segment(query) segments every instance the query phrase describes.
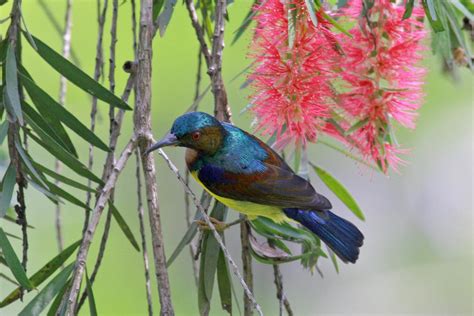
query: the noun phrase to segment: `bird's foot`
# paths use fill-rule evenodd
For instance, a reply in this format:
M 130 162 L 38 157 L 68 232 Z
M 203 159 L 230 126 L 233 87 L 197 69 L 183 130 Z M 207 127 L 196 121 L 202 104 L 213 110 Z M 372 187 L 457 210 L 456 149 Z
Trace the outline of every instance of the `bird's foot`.
M 241 222 L 246 219 L 239 219 L 235 221 L 228 223 L 223 222 L 216 219 L 212 217 L 208 217 L 216 229 L 217 231 L 222 232 L 226 229 L 237 224 Z M 196 222 L 201 230 L 210 230 L 210 228 L 206 222 L 207 221 L 201 220 L 196 220 Z

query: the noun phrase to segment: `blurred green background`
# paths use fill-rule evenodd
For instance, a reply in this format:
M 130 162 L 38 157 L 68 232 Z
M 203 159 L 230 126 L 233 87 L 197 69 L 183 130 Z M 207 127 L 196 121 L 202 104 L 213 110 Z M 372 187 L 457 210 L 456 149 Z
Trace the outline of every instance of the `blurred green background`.
M 332 200 L 335 211 L 356 223 L 365 235 L 365 244 L 356 265 L 342 265 L 339 276 L 334 270 L 329 260 L 322 260 L 320 265 L 324 278 L 305 270 L 297 263 L 282 265 L 286 293 L 297 315 L 334 314 L 417 314 L 471 315 L 473 311 L 473 223 L 472 219 L 473 139 L 473 78 L 467 71 L 462 70 L 459 82 L 455 82 L 441 75 L 440 64 L 427 50 L 425 64 L 429 71 L 425 87 L 426 101 L 420 112 L 417 129 L 413 131 L 399 131 L 399 141 L 411 152 L 404 157 L 408 164 L 388 177 L 378 174 L 326 147 L 318 145 L 311 147 L 310 158 L 331 172 L 355 195 L 368 220 L 360 223 L 312 174 L 312 181 L 321 192 Z M 175 117 L 184 112 L 193 101 L 198 47 L 185 7 L 179 1 L 164 39 L 157 37 L 154 42 L 153 73 L 153 129 L 157 138 L 167 131 Z M 109 243 L 101 270 L 93 287 L 99 315 L 146 315 L 145 289 L 142 256 L 130 246 L 113 220 Z M 236 45 L 230 45 L 233 33 L 240 24 L 252 2 L 238 1 L 229 7 L 230 21 L 227 25 L 223 72 L 235 122 L 240 127 L 250 130 L 250 114 L 238 115 L 248 102 L 247 91 L 239 88 L 245 78 L 231 79 L 249 64 L 246 54 L 250 37 L 248 32 Z M 29 275 L 45 264 L 57 251 L 54 224 L 54 205 L 30 186 L 27 197 L 28 219 L 35 229 L 30 230 Z M 162 221 L 167 255 L 171 253 L 186 230 L 182 187 L 160 158 L 156 158 Z M 72 46 L 80 61 L 81 69 L 93 74 L 97 34 L 96 2 L 91 0 L 75 0 L 73 4 Z M 169 270 L 173 298 L 177 315 L 197 315 L 197 298 L 188 251 L 184 251 Z M 24 0 L 23 13 L 29 31 L 60 52 L 62 40 L 36 0 Z M 117 60 L 117 94 L 121 94 L 127 76 L 120 68 L 124 61 L 133 59 L 130 20 L 131 2 L 120 0 Z M 135 185 L 135 162 L 133 157 L 116 188 L 116 204 L 138 237 Z M 267 315 L 276 315 L 278 311 L 271 267 L 254 262 L 255 294 Z M 59 76 L 25 44 L 23 63 L 41 87 L 53 95 L 58 95 Z M 65 245 L 80 239 L 84 210 L 67 203 L 63 208 Z M 66 106 L 85 122 L 89 122 L 90 97 L 69 83 Z M 226 238 L 233 257 L 240 263 L 239 230 L 234 228 L 226 232 Z M 105 139 L 108 132 L 107 105 L 99 102 L 98 134 Z M 62 26 L 64 18 L 65 1 L 46 1 Z M 132 133 L 131 112 L 126 115 L 119 150 Z M 55 162 L 41 149 L 32 144 L 31 153 L 52 167 Z M 102 230 L 101 226 L 92 245 L 88 267 L 92 270 Z M 183 149 L 166 150 L 183 171 Z M 0 315 L 15 315 L 25 304 L 17 302 L 0 311 Z M 82 161 L 87 162 L 87 145 L 80 139 L 74 139 Z M 108 57 L 109 33 L 111 11 L 109 7 L 103 48 Z M 222 316 L 216 287 L 211 314 Z M 2 280 L 0 284 L 0 298 L 6 296 L 14 287 Z M 96 151 L 95 171 L 99 174 L 104 160 L 104 154 Z M 201 103 L 203 111 L 211 111 L 213 102 L 209 94 Z M 2 221 L 1 225 L 7 232 L 20 234 L 18 227 Z M 152 279 L 154 310 L 159 311 L 155 280 Z M 8 5 L 0 7 L 0 18 L 6 17 L 10 9 Z M 21 249 L 21 241 L 11 240 L 17 251 Z M 210 82 L 204 72 L 203 88 Z M 8 22 L 0 25 L 2 35 Z M 236 283 L 239 299 L 242 290 Z M 29 293 L 25 300 L 31 299 L 35 293 Z M 82 308 L 82 314 L 88 314 L 88 308 Z M 0 272 L 9 273 L 1 265 Z M 78 191 L 76 196 L 83 197 L 84 193 Z M 72 174 L 65 167 L 64 174 Z M 237 216 L 232 212 L 230 220 Z

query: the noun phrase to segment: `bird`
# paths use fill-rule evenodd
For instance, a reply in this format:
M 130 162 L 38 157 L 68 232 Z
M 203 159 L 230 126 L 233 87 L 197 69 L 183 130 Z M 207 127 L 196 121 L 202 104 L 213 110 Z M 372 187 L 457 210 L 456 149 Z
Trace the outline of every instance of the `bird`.
M 186 147 L 185 160 L 188 169 L 195 180 L 211 195 L 217 200 L 228 207 L 247 216 L 251 220 L 261 217 L 269 218 L 277 223 L 288 222 L 297 222 L 319 237 L 344 263 L 355 263 L 359 256 L 360 248 L 363 244 L 364 236 L 354 224 L 330 211 L 332 205 L 328 199 L 316 191 L 309 181 L 299 176 L 292 170 L 281 156 L 265 143 L 253 135 L 229 123 L 218 121 L 215 117 L 203 112 L 189 112 L 176 118 L 169 133 L 146 150 L 146 155 L 157 149 L 168 146 Z

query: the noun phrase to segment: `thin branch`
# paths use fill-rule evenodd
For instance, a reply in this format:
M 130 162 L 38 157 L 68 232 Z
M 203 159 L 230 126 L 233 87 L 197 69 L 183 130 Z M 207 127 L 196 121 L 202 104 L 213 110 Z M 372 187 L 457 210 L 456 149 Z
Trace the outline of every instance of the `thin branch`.
M 14 207 L 17 214 L 17 223 L 21 225 L 22 235 L 22 261 L 21 263 L 25 272 L 27 271 L 28 251 L 29 245 L 28 241 L 26 209 L 24 190 L 27 186 L 27 182 L 22 169 L 22 164 L 15 143 L 21 144 L 19 131 L 20 127 L 18 120 L 10 118 L 10 114 L 7 115 L 10 122 L 8 125 L 8 147 L 11 164 L 15 167 L 16 175 L 16 182 L 18 186 L 17 197 L 17 202 Z M 21 14 L 21 8 L 22 4 L 21 0 L 15 0 L 12 5 L 11 14 L 10 12 L 11 22 L 7 34 L 9 45 L 15 53 L 16 58 L 21 61 L 21 37 L 19 37 Z M 18 88 L 21 100 L 25 99 L 20 85 Z M 20 294 L 21 299 L 23 299 L 23 288 Z
M 284 314 L 283 313 L 282 307 L 284 306 L 287 312 L 288 316 L 292 316 L 294 315 L 289 302 L 284 292 L 283 285 L 283 277 L 280 270 L 279 265 L 275 264 L 273 264 L 274 278 L 274 283 L 276 287 L 277 291 L 276 295 L 278 300 L 279 300 L 280 310 L 280 315 Z
M 96 47 L 96 52 L 94 74 L 94 80 L 98 81 L 101 75 L 101 70 L 103 66 L 103 35 L 106 13 L 107 12 L 108 0 L 104 0 L 104 6 L 101 12 L 101 0 L 97 0 L 98 18 L 98 37 Z M 91 121 L 91 131 L 95 131 L 95 121 L 97 110 L 97 98 L 93 96 L 90 115 Z M 89 152 L 88 167 L 91 171 L 94 162 L 93 151 L 94 149 L 92 145 L 89 146 Z M 87 192 L 86 197 L 86 205 L 90 206 L 92 195 L 90 192 Z M 84 230 L 87 226 L 89 214 L 87 212 L 84 224 Z M 92 181 L 88 180 L 88 186 L 91 187 L 91 182 Z
M 140 168 L 140 156 L 138 150 L 136 150 L 136 170 L 137 188 L 137 192 L 138 206 L 137 206 L 139 222 L 141 239 L 142 245 L 142 250 L 144 266 L 145 276 L 145 283 L 147 300 L 148 308 L 148 313 L 150 316 L 153 315 L 153 309 L 151 291 L 151 285 L 149 267 L 148 254 L 146 241 L 146 237 L 144 223 L 144 210 L 142 200 L 142 188 Z
M 190 111 L 195 111 L 199 105 L 197 101 L 200 95 L 201 74 L 202 64 L 202 57 L 201 48 L 198 51 L 198 62 L 196 78 L 194 102 L 195 106 Z M 195 282 L 196 288 L 200 287 L 199 286 L 199 273 L 198 264 L 197 260 L 193 260 L 196 256 L 197 250 L 194 244 L 190 242 L 189 247 L 192 267 L 193 269 L 193 275 Z M 191 224 L 191 216 L 189 196 L 184 192 L 185 209 L 185 213 L 187 226 L 189 228 Z M 188 186 L 189 184 L 189 180 L 190 174 L 189 170 L 186 169 L 185 177 L 185 181 Z
M 65 59 L 69 59 L 71 50 L 71 42 L 72 20 L 72 0 L 67 0 L 66 4 L 65 21 L 63 35 L 63 42 L 62 55 Z M 62 230 L 61 207 L 60 203 L 56 203 L 55 216 L 55 223 L 58 251 L 62 252 L 64 246 L 63 241 Z M 59 99 L 59 103 L 64 106 L 65 105 L 67 89 L 67 82 L 65 76 L 60 76 L 60 84 Z M 56 159 L 55 162 L 55 172 L 59 174 L 61 173 L 62 165 L 60 161 Z M 56 180 L 55 185 L 59 187 L 61 185 L 60 181 Z
M 154 27 L 152 15 L 153 4 L 153 0 L 141 0 L 140 11 L 140 22 L 139 41 L 137 51 L 137 63 L 136 102 L 134 114 L 134 128 L 141 154 L 152 144 L 151 121 L 151 95 L 152 91 L 151 87 L 152 81 L 152 42 L 154 31 Z M 154 256 L 155 271 L 162 315 L 173 316 L 174 312 L 171 297 L 168 273 L 166 266 L 166 258 L 164 250 L 164 243 L 162 232 L 158 199 L 158 190 L 153 155 L 142 156 L 142 166 L 144 173 L 149 219 L 149 223 L 151 228 L 153 252 Z
M 115 164 L 111 173 L 107 179 L 104 186 L 101 190 L 95 206 L 91 213 L 91 217 L 89 221 L 88 226 L 84 233 L 82 241 L 77 256 L 74 272 L 72 278 L 72 283 L 70 292 L 67 298 L 67 315 L 71 316 L 76 314 L 76 304 L 80 289 L 81 280 L 83 276 L 89 250 L 93 237 L 95 233 L 102 213 L 109 200 L 111 194 L 116 184 L 118 177 L 123 170 L 136 145 L 136 139 L 134 135 L 129 141 Z
M 206 62 L 208 68 L 211 63 L 211 53 L 208 47 L 207 43 L 205 39 L 204 31 L 200 24 L 199 23 L 197 13 L 194 4 L 193 0 L 185 0 L 186 5 L 191 21 L 193 28 L 195 29 L 196 35 L 200 44 L 201 50 Z
M 241 258 L 243 265 L 243 271 L 244 279 L 247 284 L 253 293 L 253 279 L 252 262 L 252 258 L 250 252 L 250 242 L 249 238 L 250 228 L 248 221 L 243 221 L 240 225 L 240 229 L 241 247 L 242 249 L 241 254 Z M 244 315 L 249 316 L 253 315 L 253 305 L 251 300 L 248 296 L 244 295 Z
M 208 72 L 211 78 L 212 85 L 212 89 L 214 96 L 214 113 L 217 119 L 221 121 L 231 122 L 231 117 L 232 115 L 228 103 L 227 95 L 225 89 L 222 77 L 222 64 L 224 44 L 224 33 L 225 21 L 224 17 L 226 13 L 226 0 L 217 0 L 215 12 L 215 25 L 212 44 L 211 62 L 208 66 Z
M 194 193 L 185 182 L 185 181 L 179 172 L 177 168 L 162 149 L 158 149 L 159 154 L 166 162 L 168 166 L 176 176 L 179 181 L 183 184 L 185 190 L 191 197 L 193 202 L 197 208 L 219 245 L 231 267 L 234 274 L 237 278 L 243 288 L 246 295 L 250 300 L 257 311 L 259 315 L 263 315 L 263 313 L 260 306 L 255 299 L 251 291 L 242 277 L 239 271 L 239 269 L 230 255 L 229 251 L 226 248 L 220 235 L 217 231 L 214 225 L 207 214 Z

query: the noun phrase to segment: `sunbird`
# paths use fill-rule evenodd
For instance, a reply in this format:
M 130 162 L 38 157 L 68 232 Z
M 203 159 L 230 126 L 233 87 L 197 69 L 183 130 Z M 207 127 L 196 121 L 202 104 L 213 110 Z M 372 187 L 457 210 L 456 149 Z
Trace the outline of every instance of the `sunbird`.
M 328 199 L 317 192 L 307 180 L 297 175 L 274 150 L 258 138 L 229 123 L 221 122 L 209 114 L 201 112 L 188 112 L 175 120 L 169 133 L 162 139 L 147 149 L 146 154 L 166 146 L 177 146 L 186 147 L 185 161 L 191 174 L 200 185 L 216 199 L 228 207 L 246 215 L 249 220 L 262 216 L 270 219 L 277 223 L 296 221 L 318 236 L 344 262 L 355 263 L 359 255 L 359 249 L 363 243 L 364 236 L 355 225 L 331 212 L 332 205 Z

